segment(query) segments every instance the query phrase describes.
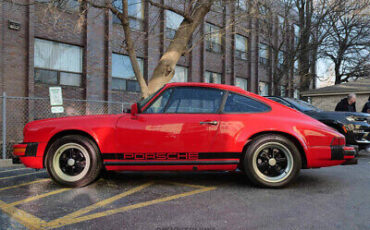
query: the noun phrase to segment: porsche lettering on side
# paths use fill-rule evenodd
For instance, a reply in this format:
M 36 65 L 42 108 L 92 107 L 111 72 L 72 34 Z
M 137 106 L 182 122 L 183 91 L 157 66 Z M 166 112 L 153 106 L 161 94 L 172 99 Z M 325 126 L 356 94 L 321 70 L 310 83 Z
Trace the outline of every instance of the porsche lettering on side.
M 102 170 L 125 171 L 143 171 L 164 170 L 189 171 L 193 170 L 204 171 L 232 171 L 240 169 L 257 185 L 269 187 L 279 187 L 287 185 L 296 178 L 301 168 L 313 168 L 356 163 L 355 150 L 351 147 L 345 147 L 345 137 L 333 129 L 308 116 L 270 100 L 233 86 L 216 84 L 196 83 L 169 83 L 148 98 L 132 105 L 131 112 L 115 115 L 96 115 L 40 120 L 28 123 L 24 129 L 24 142 L 14 146 L 14 155 L 20 158 L 25 166 L 33 168 L 46 168 L 51 178 L 61 184 L 72 187 L 84 186 L 96 180 Z

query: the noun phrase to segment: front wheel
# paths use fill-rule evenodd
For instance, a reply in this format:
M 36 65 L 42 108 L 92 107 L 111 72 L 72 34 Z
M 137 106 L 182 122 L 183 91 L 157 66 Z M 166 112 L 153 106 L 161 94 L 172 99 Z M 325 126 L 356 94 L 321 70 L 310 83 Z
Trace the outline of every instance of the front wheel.
M 243 162 L 246 173 L 249 178 L 254 184 L 266 187 L 282 187 L 292 182 L 297 176 L 302 165 L 302 160 L 298 149 L 290 140 L 283 136 L 270 134 L 272 135 L 264 135 L 252 141 L 246 151 Z
M 57 140 L 52 144 L 47 153 L 45 165 L 49 174 L 53 180 L 60 184 L 71 187 L 82 187 L 87 185 L 94 181 L 99 175 L 102 168 L 102 161 L 100 155 L 99 149 L 93 141 L 86 137 L 78 135 L 68 135 Z

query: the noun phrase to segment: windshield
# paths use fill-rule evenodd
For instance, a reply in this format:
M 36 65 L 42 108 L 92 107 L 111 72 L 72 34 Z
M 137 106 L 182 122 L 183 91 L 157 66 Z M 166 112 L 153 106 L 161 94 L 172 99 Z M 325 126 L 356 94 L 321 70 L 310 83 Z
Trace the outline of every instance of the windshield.
M 323 111 L 318 108 L 304 101 L 296 99 L 290 98 L 284 98 L 284 99 L 292 104 L 299 110 L 304 112 L 311 111 L 316 111 L 318 112 Z
M 144 99 L 142 99 L 142 100 L 138 102 L 138 105 L 140 109 L 144 106 L 160 91 L 164 88 L 164 86 L 158 90 L 154 93 L 148 97 Z

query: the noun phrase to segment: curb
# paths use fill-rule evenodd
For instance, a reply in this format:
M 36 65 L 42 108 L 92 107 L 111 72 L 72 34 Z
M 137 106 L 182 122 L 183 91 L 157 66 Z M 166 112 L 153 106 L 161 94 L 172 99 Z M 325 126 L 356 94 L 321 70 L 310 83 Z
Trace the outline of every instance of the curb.
M 12 159 L 1 159 L 0 162 L 0 168 L 3 167 L 10 167 L 15 166 L 12 161 Z

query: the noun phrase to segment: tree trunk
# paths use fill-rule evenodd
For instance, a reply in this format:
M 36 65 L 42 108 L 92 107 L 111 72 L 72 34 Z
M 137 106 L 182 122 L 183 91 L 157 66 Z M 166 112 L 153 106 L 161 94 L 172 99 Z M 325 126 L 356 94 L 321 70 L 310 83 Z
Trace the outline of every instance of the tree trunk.
M 151 78 L 148 84 L 149 95 L 155 92 L 171 80 L 174 74 L 174 70 L 177 63 L 186 50 L 189 41 L 193 33 L 198 26 L 202 23 L 205 16 L 210 10 L 213 2 L 212 0 L 207 1 L 207 2 L 200 4 L 191 17 L 193 19 L 190 23 L 188 20 L 184 19 L 176 33 L 168 48 L 162 56 L 158 64 L 155 69 Z
M 140 68 L 138 62 L 136 58 L 136 52 L 134 42 L 132 39 L 131 34 L 131 30 L 129 25 L 128 6 L 128 1 L 126 0 L 122 0 L 123 12 L 121 13 L 116 14 L 117 16 L 120 20 L 121 21 L 124 32 L 126 45 L 127 47 L 126 49 L 128 53 L 131 63 L 133 69 L 141 90 L 142 98 L 145 98 L 149 96 L 149 90 L 143 75 L 140 70 Z
M 335 84 L 339 84 L 343 81 L 341 79 L 340 68 L 340 64 L 336 62 L 335 65 Z

